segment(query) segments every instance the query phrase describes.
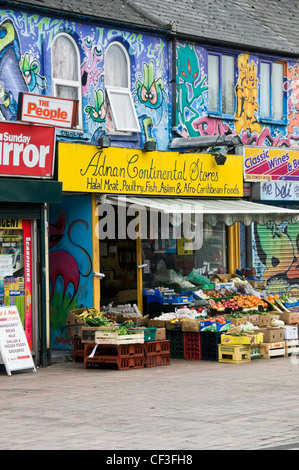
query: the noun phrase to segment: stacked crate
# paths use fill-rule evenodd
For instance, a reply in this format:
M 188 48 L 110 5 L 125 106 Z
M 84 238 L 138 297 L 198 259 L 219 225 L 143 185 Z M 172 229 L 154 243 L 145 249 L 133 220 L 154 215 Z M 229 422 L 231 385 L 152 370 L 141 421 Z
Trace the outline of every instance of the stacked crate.
M 180 329 L 173 329 L 171 330 L 167 329 L 166 332 L 166 337 L 168 341 L 169 339 L 170 345 L 170 357 L 174 359 L 184 359 L 184 334 L 182 330 Z
M 259 346 L 262 358 L 270 359 L 274 357 L 285 357 L 285 349 L 284 330 L 283 328 L 271 327 L 267 326 L 269 327 L 261 328 L 257 331 L 263 333 L 264 336 L 263 341 Z
M 193 332 L 185 331 L 184 334 L 184 355 L 185 359 L 190 360 L 200 360 L 201 358 L 201 349 L 200 332 Z
M 154 341 L 145 342 L 144 345 L 145 351 L 144 349 L 145 357 L 145 367 L 151 367 L 169 365 L 170 363 L 170 340 L 158 340 Z
M 107 345 L 88 343 L 84 343 L 84 368 L 92 368 L 96 366 L 115 366 L 119 370 L 123 370 L 143 368 L 145 364 L 145 350 L 144 343 L 137 343 L 117 345 L 107 344 Z
M 218 346 L 221 342 L 221 335 L 224 333 L 220 332 L 206 331 L 202 331 L 201 334 L 201 359 L 204 360 L 218 361 L 219 354 L 218 350 Z

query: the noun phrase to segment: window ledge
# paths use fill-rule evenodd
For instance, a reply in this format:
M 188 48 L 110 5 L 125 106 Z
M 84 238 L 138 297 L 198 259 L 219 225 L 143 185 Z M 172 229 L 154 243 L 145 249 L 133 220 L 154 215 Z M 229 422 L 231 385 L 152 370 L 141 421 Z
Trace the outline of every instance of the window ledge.
M 270 118 L 261 118 L 260 116 L 259 121 L 259 122 L 267 124 L 277 125 L 282 126 L 286 126 L 288 125 L 288 121 L 286 120 L 274 120 Z

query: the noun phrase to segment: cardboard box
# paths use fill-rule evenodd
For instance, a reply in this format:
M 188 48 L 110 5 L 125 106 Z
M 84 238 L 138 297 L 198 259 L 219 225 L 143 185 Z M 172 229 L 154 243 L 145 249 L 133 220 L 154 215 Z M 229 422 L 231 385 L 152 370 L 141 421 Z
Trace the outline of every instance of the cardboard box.
M 248 318 L 247 316 L 243 316 L 239 318 L 235 318 L 229 317 L 229 313 L 228 315 L 225 315 L 225 319 L 230 321 L 232 326 L 233 324 L 236 327 L 243 324 L 246 324 L 248 320 Z
M 166 328 L 157 328 L 156 333 L 155 341 L 156 339 L 156 341 L 165 340 L 166 338 Z
M 292 310 L 291 313 L 285 312 L 283 312 L 279 314 L 280 320 L 284 321 L 286 325 L 287 324 L 298 324 L 299 322 L 299 312 L 294 310 Z
M 259 326 L 260 315 L 258 314 L 250 314 L 252 315 L 248 315 L 247 320 L 248 318 L 248 323 L 249 321 L 252 325 L 256 326 Z
M 186 320 L 183 320 L 182 323 L 182 331 L 191 332 L 199 332 L 200 330 L 200 323 L 198 320 L 194 319 L 190 319 Z
M 263 343 L 270 343 L 275 342 L 284 341 L 284 330 L 283 328 L 279 328 L 271 327 L 267 326 L 269 327 L 260 328 L 256 331 L 259 333 L 263 333 L 264 337 Z
M 284 331 L 284 338 L 285 340 L 298 339 L 298 326 L 290 325 L 286 325 L 283 327 Z
M 232 280 L 235 276 L 231 274 L 215 274 L 212 281 L 215 285 L 215 289 L 220 289 L 225 288 L 229 289 L 234 287 L 234 281 Z
M 261 327 L 266 326 L 270 326 L 271 320 L 273 317 L 271 315 L 267 314 L 268 315 L 259 315 L 259 322 L 257 326 Z
M 137 301 L 137 289 L 132 289 L 130 290 L 126 290 L 118 292 L 118 301 L 121 303 L 126 303 L 132 301 Z
M 77 325 L 73 326 L 68 326 L 67 329 L 67 335 L 68 339 L 72 340 L 76 339 L 81 338 L 81 332 L 83 325 Z
M 148 321 L 148 325 L 149 327 L 166 328 L 166 325 L 167 321 L 165 320 L 157 320 L 151 319 Z
M 260 280 L 256 281 L 254 280 L 246 279 L 249 284 L 254 288 L 260 290 L 261 290 L 265 289 L 267 285 L 267 281 L 265 280 Z
M 239 344 L 247 344 L 249 345 L 251 341 L 250 342 L 250 337 L 244 335 L 242 336 L 235 336 L 227 334 L 223 334 L 222 336 L 221 334 L 221 343 L 224 344 L 234 344 L 232 345 Z
M 251 332 L 249 333 L 245 333 L 246 335 L 250 337 L 250 344 L 251 346 L 255 345 L 259 345 L 260 343 L 264 342 L 264 334 L 262 333 L 255 333 L 257 332 L 251 333 Z
M 226 323 L 221 323 L 216 321 L 214 322 L 207 320 L 200 320 L 200 331 L 210 331 L 214 332 L 225 331 L 230 330 L 231 327 L 231 323 L 229 319 L 227 319 Z
M 85 325 L 85 321 L 77 317 L 87 308 L 81 308 L 83 309 L 79 309 L 71 310 L 69 311 L 66 319 L 65 326 L 70 327 L 68 326 L 72 326 Z

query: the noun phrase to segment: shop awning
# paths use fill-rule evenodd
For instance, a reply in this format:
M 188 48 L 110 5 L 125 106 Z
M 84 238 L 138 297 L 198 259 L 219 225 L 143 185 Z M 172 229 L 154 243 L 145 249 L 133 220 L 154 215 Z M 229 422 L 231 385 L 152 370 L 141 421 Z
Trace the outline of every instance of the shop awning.
M 241 199 L 215 199 L 175 198 L 153 197 L 117 196 L 106 196 L 105 201 L 115 204 L 121 204 L 134 205 L 155 210 L 169 214 L 184 213 L 194 213 L 203 214 L 203 220 L 213 226 L 218 222 L 222 222 L 228 226 L 232 225 L 236 222 L 240 222 L 247 226 L 252 222 L 256 222 L 262 226 L 269 222 L 273 222 L 279 226 L 282 222 L 296 223 L 299 219 L 299 210 L 288 209 L 271 205 L 256 203 Z

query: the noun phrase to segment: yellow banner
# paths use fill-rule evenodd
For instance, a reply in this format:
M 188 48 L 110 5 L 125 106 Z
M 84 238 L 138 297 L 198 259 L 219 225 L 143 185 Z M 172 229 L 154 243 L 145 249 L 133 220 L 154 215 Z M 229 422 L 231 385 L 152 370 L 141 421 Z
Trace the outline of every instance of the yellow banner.
M 145 152 L 141 150 L 122 148 L 115 148 L 99 149 L 95 146 L 69 143 L 59 143 L 58 168 L 58 178 L 63 184 L 63 191 L 88 192 L 118 194 L 168 196 L 243 197 L 243 155 L 228 155 L 224 165 L 217 165 L 213 156 L 209 154 L 205 154 L 169 152 Z

